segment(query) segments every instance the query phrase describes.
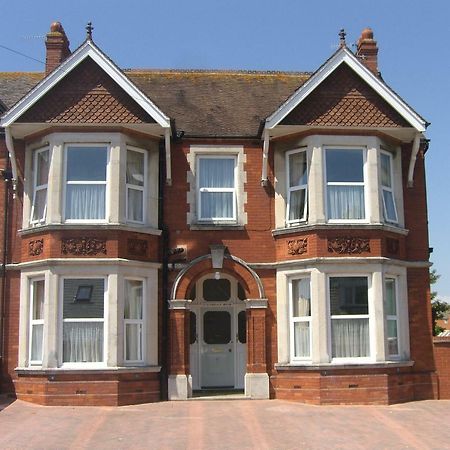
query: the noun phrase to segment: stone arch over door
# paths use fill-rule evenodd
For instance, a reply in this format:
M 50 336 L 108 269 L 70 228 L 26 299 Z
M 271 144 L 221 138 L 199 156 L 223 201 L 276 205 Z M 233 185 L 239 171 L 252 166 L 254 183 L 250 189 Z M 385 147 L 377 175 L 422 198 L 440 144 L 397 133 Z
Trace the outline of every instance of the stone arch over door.
M 192 395 L 192 379 L 189 364 L 189 342 L 190 292 L 193 286 L 199 279 L 215 272 L 224 273 L 236 278 L 245 290 L 245 297 L 247 332 L 247 360 L 245 378 L 245 396 L 252 398 L 269 398 L 269 378 L 267 373 L 266 352 L 266 313 L 268 302 L 263 284 L 258 274 L 243 260 L 235 256 L 227 254 L 223 256 L 223 261 L 219 268 L 213 266 L 211 253 L 192 260 L 189 265 L 179 272 L 173 283 L 169 302 L 170 316 L 170 339 L 169 388 L 169 399 L 186 399 Z

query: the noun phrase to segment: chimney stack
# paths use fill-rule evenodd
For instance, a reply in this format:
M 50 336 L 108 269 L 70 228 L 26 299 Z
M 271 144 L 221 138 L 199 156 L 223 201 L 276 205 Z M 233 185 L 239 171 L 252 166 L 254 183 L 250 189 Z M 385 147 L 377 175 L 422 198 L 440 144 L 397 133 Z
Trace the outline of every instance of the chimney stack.
M 52 71 L 57 67 L 71 54 L 69 47 L 69 42 L 62 26 L 60 22 L 53 22 L 50 28 L 50 32 L 46 36 L 46 67 L 45 72 L 47 76 Z
M 378 49 L 376 41 L 373 38 L 373 32 L 371 28 L 368 27 L 363 30 L 359 39 L 357 43 L 357 49 L 356 56 L 359 57 L 362 63 L 377 76 L 381 75 L 378 70 Z

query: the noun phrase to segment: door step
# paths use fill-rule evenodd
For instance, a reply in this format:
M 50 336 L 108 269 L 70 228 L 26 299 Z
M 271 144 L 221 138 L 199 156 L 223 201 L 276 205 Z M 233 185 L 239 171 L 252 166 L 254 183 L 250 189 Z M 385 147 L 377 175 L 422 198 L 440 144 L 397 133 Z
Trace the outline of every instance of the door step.
M 232 389 L 234 390 L 222 389 L 208 389 L 206 390 L 202 390 L 194 391 L 191 398 L 188 400 L 248 400 L 251 398 L 246 397 L 243 390 L 238 390 Z

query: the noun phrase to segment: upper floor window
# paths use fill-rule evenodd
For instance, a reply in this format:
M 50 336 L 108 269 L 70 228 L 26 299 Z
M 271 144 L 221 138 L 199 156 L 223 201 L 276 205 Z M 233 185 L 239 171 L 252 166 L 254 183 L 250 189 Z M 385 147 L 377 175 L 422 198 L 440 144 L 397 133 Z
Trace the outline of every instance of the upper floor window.
M 105 146 L 83 145 L 69 145 L 66 149 L 66 185 L 65 208 L 65 219 L 68 221 L 92 221 L 105 220 L 106 216 L 106 197 L 107 175 L 108 148 Z
M 294 150 L 287 153 L 287 172 L 288 176 L 287 197 L 287 223 L 290 224 L 306 220 L 307 208 L 307 184 L 308 180 L 307 167 L 307 154 L 306 150 Z
M 236 156 L 226 156 L 222 155 L 218 156 L 208 155 L 208 156 L 198 156 L 197 174 L 198 192 L 198 212 L 200 221 L 236 221 L 236 189 L 235 182 L 236 160 Z
M 127 152 L 126 177 L 126 185 L 127 195 L 126 199 L 127 203 L 127 220 L 131 222 L 143 223 L 146 214 L 145 207 L 146 202 L 145 201 L 147 173 L 146 169 L 147 165 L 147 154 L 145 151 L 138 149 L 128 147 Z
M 326 170 L 327 212 L 329 220 L 350 221 L 365 219 L 364 161 L 365 157 L 363 149 L 326 149 Z
M 48 174 L 49 170 L 49 149 L 47 148 L 35 150 L 33 154 L 33 197 L 31 211 L 30 223 L 35 224 L 45 222 L 46 217 L 47 201 Z
M 387 152 L 382 151 L 380 155 L 381 167 L 381 186 L 383 205 L 383 215 L 386 222 L 398 223 L 397 213 L 394 194 L 393 177 L 393 159 L 391 154 Z

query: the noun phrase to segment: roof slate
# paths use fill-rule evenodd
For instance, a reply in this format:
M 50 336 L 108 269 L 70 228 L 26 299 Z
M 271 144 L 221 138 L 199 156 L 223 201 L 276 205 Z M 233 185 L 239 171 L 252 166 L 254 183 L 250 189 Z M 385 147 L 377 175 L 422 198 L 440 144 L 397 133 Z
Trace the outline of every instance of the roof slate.
M 284 101 L 310 77 L 310 73 L 292 72 L 253 72 L 237 71 L 153 70 L 141 69 L 139 70 L 124 70 L 125 75 L 155 103 L 166 115 L 175 120 L 177 130 L 184 130 L 185 136 L 256 137 L 262 121 L 281 105 Z M 0 99 L 9 109 L 44 77 L 44 73 L 0 73 Z

